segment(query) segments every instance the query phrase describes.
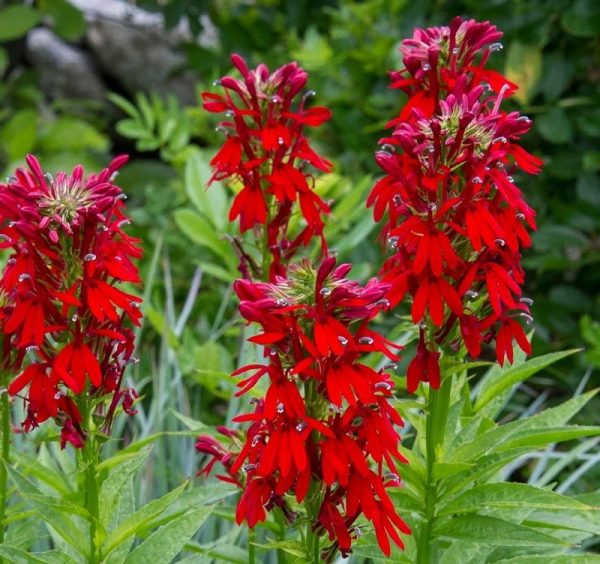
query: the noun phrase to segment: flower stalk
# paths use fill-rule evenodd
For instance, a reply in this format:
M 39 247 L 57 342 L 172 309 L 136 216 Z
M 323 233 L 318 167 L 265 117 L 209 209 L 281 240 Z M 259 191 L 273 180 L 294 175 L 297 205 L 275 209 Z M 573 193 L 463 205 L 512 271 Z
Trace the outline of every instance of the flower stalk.
M 80 464 L 80 471 L 83 475 L 84 492 L 85 506 L 88 512 L 89 524 L 89 536 L 90 540 L 89 557 L 90 564 L 97 564 L 100 560 L 98 536 L 98 527 L 100 522 L 99 507 L 99 486 L 97 468 L 100 457 L 100 451 L 101 445 L 97 438 L 94 426 L 93 415 L 93 408 L 90 399 L 86 398 L 85 405 L 82 410 L 82 414 L 87 421 L 86 427 L 90 432 L 85 444 L 81 450 L 79 458 Z
M 434 467 L 439 458 L 443 443 L 444 434 L 449 407 L 452 382 L 451 376 L 443 377 L 440 389 L 429 388 L 426 414 L 425 437 L 426 479 L 426 490 L 424 502 L 424 519 L 418 534 L 417 551 L 417 564 L 429 564 L 431 560 L 431 534 L 435 517 L 435 507 L 437 499 L 437 483 L 434 477 Z
M 4 387 L 5 383 L 3 377 L 0 381 L 1 390 L 0 391 L 1 431 L 1 449 L 0 472 L 0 544 L 4 543 L 5 537 L 5 524 L 4 524 L 8 499 L 7 480 L 7 466 L 9 462 L 10 452 L 10 401 L 8 393 Z

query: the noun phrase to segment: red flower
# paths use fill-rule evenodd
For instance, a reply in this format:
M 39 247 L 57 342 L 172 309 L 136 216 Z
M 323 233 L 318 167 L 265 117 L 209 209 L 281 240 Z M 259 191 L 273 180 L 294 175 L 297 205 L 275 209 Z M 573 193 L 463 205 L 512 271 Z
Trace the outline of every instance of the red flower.
M 439 361 L 440 353 L 430 351 L 425 340 L 425 332 L 421 330 L 416 354 L 409 365 L 407 371 L 407 389 L 409 393 L 414 393 L 418 387 L 419 382 L 428 382 L 433 389 L 438 389 L 441 383 Z
M 54 382 L 62 381 L 76 394 L 81 393 L 86 387 L 86 375 L 89 379 L 89 382 L 95 387 L 99 387 L 102 382 L 102 377 L 98 360 L 90 348 L 84 343 L 75 341 L 65 346 L 57 355 L 54 359 L 51 376 Z
M 266 66 L 262 65 L 251 71 L 239 55 L 232 55 L 232 61 L 241 74 L 241 80 L 226 76 L 217 83 L 225 90 L 223 95 L 206 92 L 202 94 L 203 106 L 209 112 L 226 113 L 226 118 L 217 128 L 227 133 L 227 137 L 222 147 L 211 161 L 214 171 L 212 180 L 237 180 L 243 186 L 234 199 L 229 215 L 230 221 L 239 218 L 241 232 L 263 226 L 270 255 L 270 278 L 285 271 L 284 266 L 300 245 L 308 245 L 314 236 L 318 236 L 325 251 L 322 215 L 329 213 L 329 208 L 314 191 L 314 179 L 305 164 L 328 173 L 332 167 L 331 163 L 317 154 L 310 146 L 304 134 L 304 126 L 316 127 L 328 120 L 331 114 L 328 109 L 320 107 L 305 108 L 310 92 L 299 99 L 297 97 L 306 84 L 308 76 L 296 63 L 290 63 L 270 73 Z M 290 221 L 296 204 L 308 225 L 298 233 L 292 233 Z M 258 273 L 264 278 L 267 273 Z
M 396 473 L 397 462 L 406 462 L 398 450 L 400 436 L 396 429 L 403 421 L 390 403 L 393 385 L 390 375 L 383 371 L 376 371 L 362 362 L 365 354 L 378 352 L 393 360 L 399 359 L 394 351 L 398 346 L 368 328 L 369 321 L 390 303 L 383 297 L 389 287 L 373 279 L 363 286 L 346 278 L 350 265 L 336 266 L 335 259 L 329 257 L 316 270 L 307 262 L 289 268 L 288 277 L 277 277 L 273 283 L 252 283 L 246 280 L 237 281 L 235 289 L 241 301 L 240 312 L 248 321 L 258 323 L 263 330 L 249 340 L 265 347 L 266 363 L 248 365 L 235 371 L 234 376 L 241 376 L 238 395 L 250 391 L 264 376 L 270 379 L 265 397 L 257 401 L 254 413 L 239 415 L 233 421 L 249 424 L 244 443 L 232 464 L 225 463 L 231 481 L 242 484 L 244 490 L 236 514 L 236 522 L 247 521 L 250 527 L 267 518 L 267 511 L 276 506 L 289 513 L 283 495 L 293 493 L 298 502 L 304 500 L 309 493 L 322 500 L 315 529 L 327 531 L 334 544 L 324 550 L 330 559 L 339 547 L 343 554 L 350 553 L 355 521 L 362 512 L 362 506 L 349 510 L 345 505 L 353 475 L 381 483 L 365 493 L 374 498 L 363 502 L 375 527 L 388 532 L 381 537 L 382 548 L 389 547 L 388 535 L 397 543 L 397 523 L 402 521 L 382 500 L 386 468 Z M 222 450 L 203 439 L 199 449 L 212 455 L 214 460 L 225 460 Z M 370 508 L 384 503 L 379 514 Z M 377 471 L 371 470 L 371 463 L 375 464 Z
M 83 446 L 87 433 L 79 412 L 81 393 L 103 398 L 112 394 L 112 399 L 95 404 L 98 415 L 103 417 L 107 432 L 118 404 L 131 414 L 134 395 L 122 393 L 121 384 L 125 368 L 133 352 L 134 334 L 125 325 L 125 317 L 139 325 L 141 299 L 116 287 L 123 282 L 136 283 L 140 280 L 134 260 L 141 255 L 137 240 L 126 235 L 121 228 L 129 221 L 124 213 L 123 193 L 113 182 L 116 172 L 126 161 L 127 157 L 118 157 L 99 174 L 84 178 L 83 167 L 77 166 L 70 175 L 60 172 L 54 177 L 44 174 L 38 161 L 31 155 L 27 157 L 28 170 L 18 169 L 6 184 L 0 184 L 0 236 L 11 253 L 0 278 L 0 290 L 7 302 L 0 325 L 4 338 L 4 347 L 15 347 L 13 367 L 18 375 L 9 387 L 10 394 L 20 394 L 28 386 L 25 398 L 28 414 L 24 424 L 26 431 L 53 416 L 62 427 L 61 444 L 69 442 L 78 448 Z M 19 375 L 19 368 L 26 362 L 25 349 L 35 351 L 36 362 L 25 366 Z
M 539 172 L 542 162 L 516 144 L 531 126 L 531 120 L 515 112 L 507 113 L 501 109 L 503 100 L 513 94 L 517 87 L 496 72 L 485 69 L 486 60 L 499 46 L 500 32 L 489 23 L 455 18 L 450 26 L 416 30 L 412 38 L 401 43 L 404 70 L 392 73 L 392 85 L 407 93 L 410 99 L 399 117 L 389 122 L 394 132 L 381 140 L 382 148 L 374 157 L 386 176 L 376 183 L 368 200 L 377 221 L 385 220 L 381 235 L 392 251 L 381 271 L 382 279 L 391 285 L 388 297 L 394 306 L 408 294 L 412 299 L 411 318 L 422 327 L 416 356 L 409 366 L 407 381 L 409 391 L 414 391 L 420 381 L 429 381 L 433 387 L 439 386 L 438 346 L 457 335 L 454 329 L 458 324 L 463 343 L 471 356 L 478 357 L 487 338 L 496 334 L 498 359 L 511 358 L 513 336 L 524 350 L 529 350 L 524 333 L 510 312 L 518 311 L 529 316 L 528 304 L 520 301 L 524 276 L 520 261 L 521 248 L 532 245 L 528 229 L 535 229 L 534 211 L 527 205 L 512 175 L 517 169 L 534 174 Z

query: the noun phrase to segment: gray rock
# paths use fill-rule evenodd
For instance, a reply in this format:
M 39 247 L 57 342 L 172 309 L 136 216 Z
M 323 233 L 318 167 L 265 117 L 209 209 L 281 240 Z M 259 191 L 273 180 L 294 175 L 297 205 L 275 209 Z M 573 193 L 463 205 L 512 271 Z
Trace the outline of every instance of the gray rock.
M 80 49 L 65 42 L 48 29 L 40 27 L 33 30 L 28 34 L 26 44 L 27 56 L 33 66 L 39 72 L 41 86 L 50 99 L 87 99 L 105 103 L 107 90 L 91 57 Z
M 150 13 L 120 0 L 69 0 L 72 4 L 83 12 L 88 23 L 86 37 L 86 42 L 105 74 L 117 80 L 130 95 L 140 91 L 148 92 L 154 91 L 162 95 L 175 94 L 183 104 L 192 105 L 197 103 L 195 92 L 195 76 L 190 72 L 181 72 L 187 58 L 175 45 L 185 37 L 185 31 L 181 26 L 171 31 L 165 31 L 162 15 Z

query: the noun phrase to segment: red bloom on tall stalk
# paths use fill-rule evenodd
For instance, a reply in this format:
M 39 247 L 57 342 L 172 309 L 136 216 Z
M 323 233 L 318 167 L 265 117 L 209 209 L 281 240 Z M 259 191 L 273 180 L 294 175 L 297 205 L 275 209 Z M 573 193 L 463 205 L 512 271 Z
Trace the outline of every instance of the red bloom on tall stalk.
M 240 55 L 232 55 L 232 62 L 241 74 L 241 80 L 226 76 L 215 83 L 225 89 L 223 94 L 204 92 L 202 96 L 204 108 L 210 112 L 225 113 L 227 117 L 217 127 L 227 135 L 226 141 L 211 162 L 214 172 L 212 179 L 240 182 L 242 188 L 235 197 L 229 215 L 231 221 L 239 219 L 241 232 L 254 229 L 258 240 L 263 241 L 270 256 L 268 271 L 255 273 L 264 279 L 285 274 L 285 266 L 300 246 L 307 246 L 315 236 L 320 238 L 323 251 L 327 248 L 323 235 L 323 215 L 329 212 L 329 206 L 314 192 L 314 178 L 310 168 L 327 173 L 332 169 L 331 163 L 317 154 L 311 147 L 304 133 L 305 127 L 317 127 L 330 118 L 330 111 L 323 107 L 306 108 L 307 101 L 315 92 L 300 93 L 307 83 L 307 73 L 295 63 L 288 63 L 272 73 L 262 64 L 250 71 Z M 297 204 L 305 225 L 298 232 L 292 233 L 289 226 Z
M 62 443 L 70 442 L 77 447 L 82 447 L 88 433 L 79 411 L 89 394 L 93 399 L 108 394 L 112 397 L 108 405 L 94 403 L 94 413 L 107 431 L 119 402 L 130 413 L 135 392 L 121 386 L 125 368 L 132 360 L 134 336 L 126 321 L 139 324 L 141 299 L 119 287 L 123 282 L 140 283 L 134 260 L 142 255 L 137 241 L 122 231 L 128 220 L 124 213 L 124 194 L 114 182 L 117 171 L 126 161 L 126 157 L 118 157 L 99 174 L 84 178 L 83 167 L 77 166 L 70 175 L 60 172 L 54 177 L 44 173 L 34 156 L 26 158 L 29 169 L 18 169 L 6 184 L 0 184 L 0 239 L 10 255 L 0 280 L 0 293 L 3 297 L 1 325 L 5 360 L 9 349 L 13 349 L 12 373 L 22 370 L 9 386 L 9 394 L 24 397 L 28 415 L 22 426 L 28 431 L 52 416 L 62 428 Z
M 316 272 L 308 263 L 290 267 L 287 277 L 277 277 L 273 283 L 255 283 L 239 279 L 234 287 L 241 301 L 240 312 L 247 321 L 258 323 L 263 331 L 249 340 L 264 346 L 267 362 L 243 367 L 233 373 L 240 377 L 238 395 L 248 393 L 265 378 L 267 389 L 263 399 L 255 400 L 255 412 L 238 416 L 234 421 L 251 423 L 244 441 L 235 455 L 216 447 L 210 437 L 200 437 L 196 448 L 213 458 L 208 467 L 218 458 L 230 475 L 225 479 L 243 485 L 244 490 L 236 512 L 236 522 L 246 521 L 250 527 L 264 520 L 271 509 L 278 506 L 292 520 L 293 515 L 285 496 L 293 494 L 297 502 L 305 502 L 313 530 L 320 535 L 326 534 L 332 543 L 320 555 L 329 562 L 339 549 L 344 555 L 350 553 L 352 541 L 361 531 L 361 516 L 371 522 L 382 551 L 390 555 L 390 539 L 402 548 L 401 532 L 407 534 L 411 531 L 397 513 L 387 492 L 388 488 L 399 486 L 398 463 L 406 462 L 398 449 L 401 418 L 390 402 L 394 385 L 387 370 L 393 369 L 399 347 L 369 328 L 369 321 L 390 304 L 384 296 L 390 287 L 373 279 L 363 286 L 346 278 L 350 265 L 335 266 L 335 259 L 329 257 Z M 376 371 L 363 362 L 367 353 L 382 353 L 392 363 Z
M 408 370 L 408 389 L 414 392 L 420 380 L 439 388 L 439 348 L 446 343 L 455 351 L 463 344 L 472 357 L 480 356 L 482 345 L 495 339 L 497 359 L 500 364 L 513 358 L 513 340 L 529 355 L 531 348 L 518 318 L 530 322 L 530 300 L 522 296 L 524 272 L 520 263 L 521 249 L 532 245 L 527 229 L 535 229 L 535 213 L 527 204 L 513 176 L 521 171 L 531 174 L 539 173 L 542 162 L 516 143 L 530 129 L 531 119 L 501 109 L 502 102 L 517 89 L 498 72 L 484 68 L 490 54 L 502 46 L 497 42 L 502 34 L 490 23 L 456 18 L 450 26 L 416 30 L 412 38 L 401 43 L 404 70 L 391 73 L 392 87 L 402 89 L 410 98 L 398 118 L 391 121 L 392 133 L 381 141 L 382 147 L 376 154 L 376 161 L 386 175 L 375 184 L 368 201 L 377 221 L 385 219 L 382 235 L 392 252 L 381 270 L 383 281 L 392 286 L 387 295 L 394 307 L 408 294 L 412 299 L 412 320 L 421 326 L 417 353 Z

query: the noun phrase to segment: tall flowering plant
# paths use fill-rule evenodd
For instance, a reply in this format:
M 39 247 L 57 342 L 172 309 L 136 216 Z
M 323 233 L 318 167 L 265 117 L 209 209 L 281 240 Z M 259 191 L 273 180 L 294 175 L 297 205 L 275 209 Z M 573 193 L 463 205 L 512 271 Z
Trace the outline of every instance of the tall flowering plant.
M 386 489 L 399 486 L 398 463 L 407 462 L 398 450 L 400 417 L 390 402 L 394 385 L 388 371 L 395 367 L 398 347 L 370 328 L 370 321 L 389 304 L 384 296 L 389 287 L 373 279 L 363 286 L 346 278 L 350 264 L 336 265 L 334 258 L 328 258 L 316 271 L 307 262 L 290 266 L 287 278 L 277 278 L 274 283 L 237 281 L 236 292 L 241 301 L 240 312 L 247 321 L 259 324 L 262 331 L 249 340 L 264 347 L 266 363 L 243 366 L 232 375 L 244 377 L 238 383 L 238 395 L 249 393 L 263 378 L 268 380 L 265 397 L 253 398 L 254 412 L 237 416 L 234 421 L 251 423 L 246 434 L 225 433 L 240 443 L 240 451 L 234 455 L 215 446 L 214 438 L 200 437 L 197 449 L 214 456 L 206 471 L 218 460 L 226 467 L 227 475 L 221 477 L 244 488 L 236 513 L 237 523 L 245 521 L 252 527 L 265 519 L 268 511 L 279 508 L 291 524 L 300 517 L 290 506 L 292 494 L 297 503 L 303 503 L 308 522 L 305 537 L 310 561 L 331 561 L 338 550 L 344 555 L 350 554 L 352 542 L 364 527 L 361 516 L 371 522 L 383 553 L 390 555 L 390 537 L 399 547 L 403 546 L 399 533 L 411 532 L 394 507 Z M 378 372 L 363 362 L 368 353 L 382 353 L 391 362 Z M 321 550 L 319 537 L 324 534 L 333 542 Z
M 263 63 L 251 71 L 242 57 L 233 54 L 232 62 L 241 75 L 241 79 L 225 76 L 214 83 L 223 88 L 224 94 L 208 92 L 202 94 L 203 106 L 208 112 L 225 113 L 225 118 L 216 128 L 226 134 L 226 141 L 211 161 L 214 171 L 212 180 L 226 180 L 240 186 L 229 212 L 230 221 L 238 220 L 241 233 L 253 229 L 260 255 L 257 262 L 248 254 L 243 252 L 241 267 L 245 274 L 265 279 L 285 274 L 285 267 L 300 247 L 308 246 L 315 236 L 320 238 L 322 249 L 326 251 L 326 243 L 323 237 L 323 217 L 330 208 L 314 191 L 314 175 L 311 170 L 329 172 L 332 167 L 330 162 L 316 153 L 305 136 L 305 127 L 318 127 L 330 118 L 330 111 L 324 107 L 307 107 L 308 100 L 315 94 L 311 91 L 302 93 L 308 78 L 307 73 L 295 63 L 286 64 L 272 73 Z M 301 214 L 303 225 L 294 231 L 289 223 L 296 213 Z
M 142 255 L 137 241 L 122 230 L 129 221 L 125 214 L 124 194 L 114 182 L 118 170 L 128 158 L 118 157 L 101 173 L 85 178 L 82 166 L 77 166 L 70 175 L 59 171 L 55 177 L 43 172 L 37 159 L 30 155 L 27 159 L 28 169 L 20 169 L 0 187 L 0 247 L 10 253 L 0 279 L 2 367 L 10 395 L 23 400 L 27 415 L 21 426 L 27 432 L 52 418 L 61 428 L 61 447 L 69 443 L 80 450 L 81 469 L 85 473 L 87 509 L 90 513 L 91 562 L 97 557 L 94 546 L 99 507 L 96 468 L 100 447 L 119 407 L 132 415 L 136 392 L 123 384 L 126 366 L 133 361 L 134 337 L 130 324 L 139 325 L 141 299 L 119 287 L 124 283 L 138 284 L 140 280 L 134 261 Z M 5 426 L 3 434 L 7 438 L 10 430 Z M 8 418 L 8 405 L 2 412 Z
M 265 520 L 269 511 L 278 508 L 288 522 L 303 522 L 294 506 L 303 503 L 306 528 L 303 533 L 307 559 L 331 561 L 339 550 L 346 555 L 363 527 L 361 516 L 371 522 L 383 552 L 390 554 L 390 538 L 401 547 L 400 532 L 410 532 L 394 508 L 386 489 L 399 485 L 397 464 L 405 461 L 398 449 L 401 419 L 389 402 L 394 385 L 387 370 L 375 371 L 361 360 L 369 352 L 379 352 L 396 362 L 396 346 L 369 328 L 369 321 L 390 304 L 384 294 L 390 289 L 373 278 L 365 287 L 344 278 L 352 265 L 336 266 L 334 258 L 327 258 L 316 268 L 308 262 L 290 263 L 299 250 L 318 238 L 322 252 L 327 255 L 327 245 L 323 235 L 323 217 L 330 209 L 314 191 L 314 178 L 310 170 L 329 172 L 332 164 L 312 150 L 303 129 L 320 125 L 331 116 L 325 107 L 305 107 L 313 92 L 302 93 L 308 74 L 293 62 L 270 73 L 263 64 L 251 71 L 237 54 L 231 59 L 243 78 L 224 77 L 218 81 L 225 94 L 203 93 L 204 109 L 213 112 L 226 112 L 228 119 L 219 124 L 228 137 L 212 161 L 213 178 L 240 184 L 230 211 L 230 220 L 239 219 L 241 233 L 252 229 L 262 262 L 257 269 L 248 255 L 242 255 L 242 279 L 235 282 L 242 318 L 259 325 L 263 331 L 248 340 L 264 349 L 265 364 L 243 364 L 232 376 L 243 376 L 236 396 L 252 392 L 263 378 L 269 381 L 265 393 L 254 396 L 255 412 L 234 417 L 234 422 L 250 424 L 246 432 L 222 427 L 220 431 L 233 445 L 229 450 L 211 436 L 201 436 L 195 447 L 210 458 L 202 473 L 208 474 L 219 460 L 228 473 L 219 477 L 244 489 L 236 511 L 236 522 L 246 521 L 251 528 Z M 303 225 L 293 231 L 292 218 L 300 213 Z M 321 546 L 321 536 L 327 535 L 332 544 Z
M 386 174 L 374 187 L 368 200 L 377 221 L 384 220 L 382 235 L 392 252 L 381 270 L 382 279 L 391 285 L 388 297 L 394 306 L 410 295 L 412 321 L 420 326 L 416 356 L 407 370 L 407 389 L 413 393 L 421 381 L 430 383 L 434 389 L 440 386 L 439 350 L 446 344 L 449 351 L 459 351 L 463 345 L 473 358 L 479 357 L 484 343 L 495 342 L 497 360 L 502 365 L 505 359 L 513 361 L 513 340 L 528 354 L 532 351 L 520 321 L 530 322 L 530 300 L 522 295 L 524 272 L 520 262 L 521 249 L 532 244 L 527 228 L 535 229 L 535 213 L 526 202 L 513 176 L 520 170 L 532 174 L 538 173 L 542 162 L 518 144 L 519 139 L 532 126 L 529 118 L 502 109 L 502 104 L 517 88 L 499 73 L 485 67 L 490 54 L 502 47 L 498 40 L 502 34 L 490 23 L 456 18 L 449 27 L 417 29 L 412 38 L 402 42 L 403 70 L 391 73 L 392 86 L 408 94 L 408 100 L 399 116 L 390 122 L 391 134 L 383 139 L 375 160 Z
M 527 485 L 498 482 L 497 472 L 506 464 L 546 442 L 599 433 L 597 429 L 561 428 L 576 411 L 575 404 L 502 426 L 493 422 L 513 384 L 569 353 L 558 353 L 512 369 L 505 380 L 502 365 L 516 361 L 513 342 L 527 355 L 532 351 L 522 323 L 531 321 L 530 300 L 523 295 L 524 272 L 520 262 L 522 249 L 531 245 L 529 231 L 535 228 L 535 216 L 512 177 L 520 171 L 536 174 L 543 163 L 518 144 L 532 124 L 528 118 L 501 108 L 517 87 L 486 65 L 502 34 L 492 25 L 458 18 L 447 27 L 420 29 L 401 45 L 404 69 L 391 73 L 392 85 L 409 97 L 375 156 L 385 175 L 374 186 L 367 202 L 383 225 L 381 236 L 390 252 L 377 277 L 362 285 L 346 278 L 351 267 L 327 256 L 320 214 L 307 213 L 299 172 L 305 173 L 294 147 L 305 147 L 303 102 L 290 114 L 284 93 L 300 94 L 297 85 L 306 83 L 305 73 L 292 63 L 271 74 L 262 66 L 251 72 L 237 55 L 233 59 L 244 80 L 221 79 L 226 95 L 204 94 L 205 109 L 229 112 L 230 121 L 221 122 L 228 136 L 213 162 L 215 179 L 231 179 L 237 192 L 229 219 L 240 219 L 241 231 L 254 231 L 256 248 L 262 251 L 262 268 L 253 267 L 249 258 L 235 287 L 242 319 L 261 328 L 247 340 L 259 347 L 260 361 L 240 361 L 236 396 L 250 395 L 253 409 L 232 419 L 243 427 L 219 427 L 220 440 L 211 435 L 200 435 L 195 448 L 206 457 L 200 475 L 220 469 L 219 478 L 242 489 L 234 519 L 252 528 L 272 517 L 280 526 L 280 540 L 267 546 L 311 562 L 332 561 L 338 555 L 374 556 L 357 537 L 373 534 L 382 553 L 395 561 L 432 564 L 451 546 L 454 561 L 472 561 L 474 552 L 460 543 L 491 541 L 483 559 L 492 562 L 515 555 L 494 545 L 536 546 L 556 541 L 546 534 L 548 508 L 567 503 L 559 494 Z M 400 399 L 394 395 L 399 347 L 372 327 L 380 313 L 408 301 L 418 343 L 406 372 L 407 391 L 421 393 L 423 398 Z M 318 266 L 292 259 L 301 248 L 287 233 L 297 202 L 306 221 L 301 243 L 320 237 L 326 257 Z M 464 360 L 467 354 L 476 359 L 495 340 L 497 367 L 484 376 L 476 389 L 470 391 Z M 407 439 L 400 443 L 401 411 L 411 425 Z M 248 535 L 249 562 L 255 562 L 256 536 Z M 300 541 L 291 541 L 286 529 L 299 529 Z M 281 179 L 272 171 L 294 162 Z M 373 368 L 373 355 L 386 358 L 379 369 Z M 319 170 L 322 162 L 304 158 Z M 576 402 L 584 406 L 591 393 Z M 406 552 L 392 554 L 395 545 Z M 399 471 L 406 478 L 399 488 Z M 508 519 L 502 511 L 515 509 Z

